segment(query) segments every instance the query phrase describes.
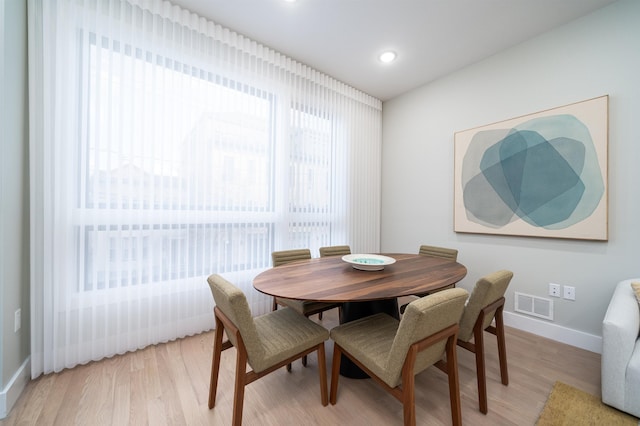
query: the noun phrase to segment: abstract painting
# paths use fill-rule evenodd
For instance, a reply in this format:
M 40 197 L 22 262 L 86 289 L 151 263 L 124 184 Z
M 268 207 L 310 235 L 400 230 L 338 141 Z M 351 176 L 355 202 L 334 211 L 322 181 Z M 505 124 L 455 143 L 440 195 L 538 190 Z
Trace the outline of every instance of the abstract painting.
M 456 133 L 454 139 L 454 232 L 598 240 L 608 240 L 608 192 L 607 179 L 608 145 L 608 95 Z

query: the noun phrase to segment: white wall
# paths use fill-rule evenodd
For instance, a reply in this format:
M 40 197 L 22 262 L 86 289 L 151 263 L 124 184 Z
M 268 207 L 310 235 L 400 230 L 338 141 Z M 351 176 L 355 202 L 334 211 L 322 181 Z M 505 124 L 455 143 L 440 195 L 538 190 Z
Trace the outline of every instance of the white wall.
M 5 130 L 6 126 L 4 118 L 5 114 L 5 85 L 4 69 L 5 55 L 5 35 L 3 30 L 0 30 L 0 140 L 4 140 L 5 136 Z M 4 156 L 0 156 L 0 218 L 4 217 L 2 207 L 5 203 L 4 198 L 4 177 L 2 171 L 4 168 Z M 0 302 L 0 366 L 3 366 L 4 352 L 4 345 L 2 337 L 4 333 L 4 308 Z M 0 294 L 4 301 L 4 278 L 2 272 L 4 269 L 4 247 L 0 244 Z M 4 0 L 0 0 L 0 22 L 4 29 Z M 4 241 L 4 229 L 5 225 L 3 220 L 0 220 L 0 242 Z M 0 367 L 0 388 L 4 386 L 4 382 L 2 369 Z M 0 413 L 5 410 L 0 405 Z
M 24 387 L 28 378 L 29 340 L 29 254 L 28 159 L 27 79 L 27 33 L 26 0 L 0 0 L 0 147 L 0 255 L 2 259 L 0 267 L 0 419 L 6 415 Z M 14 333 L 14 312 L 21 308 L 22 328 Z
M 543 335 L 558 332 L 562 336 L 585 334 L 599 342 L 601 323 L 614 286 L 619 280 L 640 276 L 640 114 L 640 1 L 620 0 L 610 6 L 383 104 L 383 143 L 382 252 L 415 251 L 421 243 L 459 248 L 459 261 L 468 267 L 468 275 L 459 285 L 470 290 L 479 277 L 498 269 L 511 269 L 515 275 L 507 295 L 506 311 L 513 311 L 513 291 L 547 297 L 548 282 L 576 286 L 576 301 L 555 299 L 554 322 L 528 321 L 522 317 L 507 315 L 512 325 L 518 326 L 523 320 Z M 609 99 L 609 241 L 602 242 L 453 233 L 453 138 L 455 132 L 607 94 Z M 598 347 L 576 344 L 597 351 Z

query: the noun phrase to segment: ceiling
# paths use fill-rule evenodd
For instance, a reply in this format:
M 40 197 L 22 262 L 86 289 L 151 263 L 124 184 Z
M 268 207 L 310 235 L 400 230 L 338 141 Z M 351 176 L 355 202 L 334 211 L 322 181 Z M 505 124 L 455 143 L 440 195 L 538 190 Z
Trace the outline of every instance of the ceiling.
M 171 2 L 194 12 L 360 90 L 385 101 L 545 32 L 614 2 L 616 0 L 300 0 L 290 3 L 280 0 L 171 0 Z M 390 64 L 382 64 L 376 57 L 387 48 L 398 53 L 398 59 Z

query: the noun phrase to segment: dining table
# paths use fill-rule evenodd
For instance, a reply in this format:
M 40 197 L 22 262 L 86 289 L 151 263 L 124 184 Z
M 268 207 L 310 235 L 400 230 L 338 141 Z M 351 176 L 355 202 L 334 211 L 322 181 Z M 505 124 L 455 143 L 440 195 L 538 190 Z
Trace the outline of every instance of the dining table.
M 438 257 L 403 253 L 384 253 L 378 254 L 395 261 L 377 270 L 363 270 L 339 256 L 322 257 L 295 261 L 265 270 L 254 278 L 253 285 L 256 290 L 270 296 L 300 300 L 334 303 L 341 303 L 339 322 L 343 323 L 378 313 L 384 312 L 400 320 L 397 298 L 400 297 L 433 292 L 457 283 L 467 275 L 466 266 L 452 260 Z M 369 377 L 346 357 L 341 360 L 341 375 L 353 378 Z

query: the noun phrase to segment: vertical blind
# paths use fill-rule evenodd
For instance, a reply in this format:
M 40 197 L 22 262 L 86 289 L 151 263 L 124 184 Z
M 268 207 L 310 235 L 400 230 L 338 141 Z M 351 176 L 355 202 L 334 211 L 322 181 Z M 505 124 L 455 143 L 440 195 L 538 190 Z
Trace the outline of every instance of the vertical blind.
M 347 244 L 362 252 L 379 250 L 381 102 L 264 46 L 163 0 L 29 0 L 29 46 L 32 273 L 32 377 L 213 328 L 212 301 L 205 277 L 220 272 L 246 292 L 254 315 L 270 310 L 270 299 L 252 289 L 252 277 L 270 266 L 272 250 L 308 247 L 315 253 L 322 245 Z

